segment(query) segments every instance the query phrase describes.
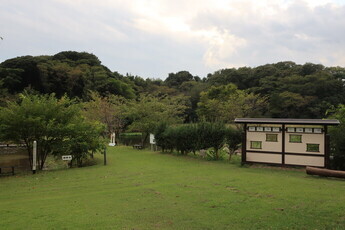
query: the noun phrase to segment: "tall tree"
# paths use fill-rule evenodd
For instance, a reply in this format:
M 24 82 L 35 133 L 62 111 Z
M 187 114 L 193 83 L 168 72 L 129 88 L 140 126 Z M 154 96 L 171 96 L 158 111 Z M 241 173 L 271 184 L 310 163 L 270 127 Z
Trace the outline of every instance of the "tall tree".
M 267 105 L 266 98 L 255 94 L 240 90 L 233 84 L 229 84 L 227 85 L 219 86 L 215 86 L 211 87 L 208 91 L 201 93 L 201 96 L 197 111 L 199 117 L 203 118 L 207 121 L 219 121 L 223 122 L 232 123 L 236 117 L 259 117 L 264 115 L 267 111 Z
M 20 142 L 25 143 L 28 153 L 30 164 L 32 166 L 32 155 L 33 141 L 37 141 L 38 149 L 37 159 L 39 163 L 39 169 L 43 169 L 46 158 L 49 154 L 58 155 L 65 152 L 73 153 L 71 148 L 67 145 L 69 142 L 78 140 L 79 136 L 78 130 L 81 124 L 91 130 L 101 130 L 102 128 L 97 124 L 86 123 L 81 116 L 80 107 L 75 101 L 65 97 L 57 99 L 54 94 L 48 95 L 35 95 L 23 93 L 19 102 L 9 102 L 7 107 L 1 108 L 0 113 L 0 139 Z M 91 143 L 86 147 L 91 150 L 95 148 L 95 143 Z
M 108 135 L 114 132 L 118 134 L 121 132 L 125 125 L 125 119 L 124 115 L 126 103 L 126 99 L 119 96 L 111 95 L 104 97 L 100 96 L 97 92 L 91 91 L 89 95 L 90 101 L 84 103 L 84 116 L 93 121 L 97 121 L 102 123 L 106 125 L 107 129 L 107 133 Z
M 345 170 L 345 116 L 345 105 L 340 105 L 337 107 L 329 110 L 328 113 L 330 114 L 329 118 L 337 119 L 340 121 L 340 125 L 334 127 L 330 127 L 330 128 L 329 132 L 331 137 L 331 168 L 339 170 Z
M 142 141 L 144 145 L 150 133 L 153 133 L 158 125 L 163 122 L 167 124 L 174 124 L 183 122 L 186 107 L 185 104 L 185 99 L 182 97 L 170 97 L 166 96 L 162 97 L 155 97 L 148 95 L 141 95 L 137 101 L 132 101 L 127 108 L 127 115 L 131 121 L 129 128 L 132 130 L 140 131 L 144 133 L 144 137 Z

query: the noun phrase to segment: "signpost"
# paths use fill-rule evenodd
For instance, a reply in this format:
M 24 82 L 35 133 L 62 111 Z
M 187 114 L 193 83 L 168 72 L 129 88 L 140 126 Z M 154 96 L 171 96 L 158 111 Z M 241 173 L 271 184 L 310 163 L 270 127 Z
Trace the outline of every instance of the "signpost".
M 110 141 L 109 146 L 115 146 L 116 144 L 116 140 L 115 139 L 116 135 L 115 132 L 113 132 L 110 137 Z
M 106 145 L 104 148 L 104 165 L 108 164 L 107 163 L 106 155 L 107 151 Z
M 71 169 L 72 165 L 72 159 L 73 159 L 72 155 L 62 155 L 62 160 L 65 161 L 69 161 L 68 164 L 68 165 Z
M 154 134 L 150 134 L 150 138 L 151 150 L 153 150 L 154 151 L 156 146 L 156 142 L 155 139 Z

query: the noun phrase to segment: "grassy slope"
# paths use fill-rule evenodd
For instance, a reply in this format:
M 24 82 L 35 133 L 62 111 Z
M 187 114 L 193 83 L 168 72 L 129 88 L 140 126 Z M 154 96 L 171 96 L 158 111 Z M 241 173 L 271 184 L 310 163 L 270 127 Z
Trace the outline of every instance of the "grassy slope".
M 209 162 L 187 157 L 168 155 L 131 149 L 126 147 L 113 147 L 108 152 L 108 166 L 99 165 L 85 168 L 45 172 L 34 175 L 0 178 L 0 229 L 71 229 L 75 228 L 100 229 L 249 229 L 257 228 L 270 229 L 304 229 L 345 228 L 345 181 L 308 176 L 302 171 L 283 170 L 276 168 L 244 168 L 222 162 Z

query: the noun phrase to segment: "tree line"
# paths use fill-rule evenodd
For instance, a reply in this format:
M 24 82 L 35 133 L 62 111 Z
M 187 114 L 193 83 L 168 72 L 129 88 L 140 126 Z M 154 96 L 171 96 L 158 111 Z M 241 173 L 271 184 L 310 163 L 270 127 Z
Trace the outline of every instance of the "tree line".
M 169 74 L 165 80 L 148 78 L 144 80 L 141 76 L 123 75 L 111 71 L 93 54 L 83 52 L 66 51 L 50 56 L 26 56 L 9 59 L 0 64 L 0 75 L 1 113 L 5 113 L 6 109 L 21 106 L 28 102 L 24 100 L 23 95 L 38 103 L 45 97 L 59 101 L 71 101 L 78 107 L 77 118 L 74 122 L 83 120 L 94 124 L 104 124 L 104 128 L 100 133 L 105 136 L 113 132 L 118 133 L 125 131 L 139 131 L 144 133 L 143 143 L 150 133 L 154 133 L 163 121 L 167 125 L 186 124 L 202 122 L 231 124 L 236 117 L 268 117 L 291 118 L 325 118 L 334 116 L 339 117 L 343 115 L 343 104 L 345 104 L 345 89 L 343 81 L 345 77 L 345 68 L 339 67 L 326 67 L 320 64 L 307 63 L 302 65 L 291 62 L 281 62 L 254 67 L 247 67 L 224 69 L 209 74 L 205 77 L 194 76 L 187 71 L 181 71 Z M 84 152 L 92 152 L 98 148 L 84 146 Z M 188 128 L 180 126 L 181 132 Z M 40 112 L 45 113 L 43 106 Z M 55 150 L 49 150 L 52 154 Z
M 140 98 L 142 94 L 149 94 L 155 96 L 182 96 L 186 98 L 188 108 L 185 112 L 185 122 L 195 122 L 203 119 L 210 120 L 219 119 L 227 122 L 231 121 L 231 117 L 226 118 L 226 113 L 230 111 L 237 116 L 275 117 L 284 118 L 323 118 L 330 107 L 345 103 L 345 89 L 343 81 L 345 77 L 345 68 L 339 67 L 326 67 L 320 64 L 307 63 L 300 65 L 293 62 L 281 62 L 254 67 L 247 67 L 224 69 L 209 74 L 203 78 L 193 75 L 187 71 L 180 71 L 176 73 L 170 73 L 165 80 L 157 79 L 144 79 L 139 76 L 124 75 L 108 70 L 95 55 L 83 52 L 65 51 L 51 56 L 26 56 L 9 59 L 0 64 L 0 93 L 4 101 L 8 100 L 14 95 L 29 90 L 43 94 L 49 94 L 53 93 L 58 97 L 65 95 L 71 98 L 77 98 L 83 101 L 90 100 L 89 91 L 94 91 L 102 96 L 115 95 L 121 96 L 127 99 L 135 99 Z M 242 103 L 254 108 L 255 112 L 251 113 L 245 108 L 238 109 Z M 221 117 L 212 117 L 210 110 L 221 115 Z M 222 106 L 217 102 L 223 101 Z M 235 101 L 234 97 L 240 99 Z

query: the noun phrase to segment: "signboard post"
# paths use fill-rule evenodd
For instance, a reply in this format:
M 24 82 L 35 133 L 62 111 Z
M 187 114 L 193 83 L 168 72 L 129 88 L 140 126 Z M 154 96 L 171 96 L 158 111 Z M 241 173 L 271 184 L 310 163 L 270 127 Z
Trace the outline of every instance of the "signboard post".
M 104 150 L 104 165 L 108 164 L 107 163 L 106 155 L 107 149 L 105 145 Z
M 154 134 L 150 134 L 150 138 L 151 150 L 155 151 L 154 150 L 155 145 L 156 147 L 156 143 L 155 139 Z
M 32 171 L 34 175 L 36 173 L 36 169 L 37 155 L 37 141 L 34 141 L 33 144 L 33 152 Z
M 63 155 L 62 158 L 63 161 L 69 161 L 68 164 L 68 165 L 71 169 L 72 165 L 72 159 L 73 159 L 72 155 Z
M 115 132 L 113 132 L 110 137 L 110 141 L 109 146 L 115 146 L 116 144 L 116 140 L 115 139 L 116 135 Z

